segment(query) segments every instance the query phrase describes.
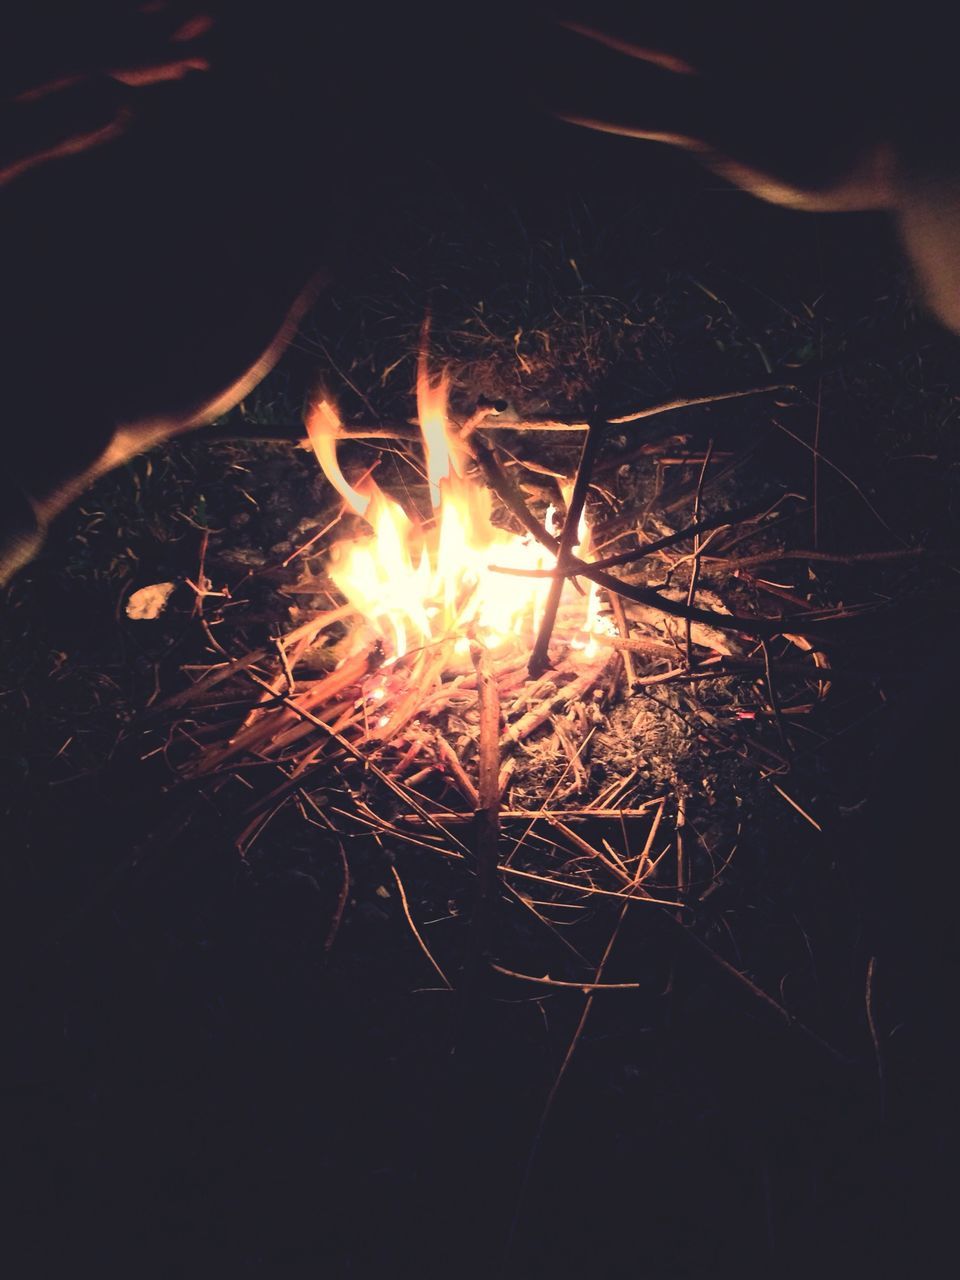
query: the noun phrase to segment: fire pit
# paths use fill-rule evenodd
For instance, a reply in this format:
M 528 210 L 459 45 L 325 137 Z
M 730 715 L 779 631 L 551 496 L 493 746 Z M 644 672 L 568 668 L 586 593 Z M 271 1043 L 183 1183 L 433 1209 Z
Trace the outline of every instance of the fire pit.
M 287 560 L 302 563 L 293 628 L 267 648 L 225 657 L 162 705 L 165 712 L 192 718 L 180 774 L 215 794 L 241 780 L 249 790 L 236 845 L 248 853 L 287 804 L 340 840 L 353 833 L 430 852 L 477 875 L 469 914 L 482 921 L 502 891 L 553 932 L 598 901 L 645 902 L 702 951 L 705 944 L 687 929 L 688 914 L 718 886 L 738 846 L 743 798 L 761 793 L 817 830 L 820 822 L 790 790 L 788 729 L 823 703 L 835 678 L 825 651 L 837 609 L 811 609 L 771 581 L 764 586 L 792 616 L 744 610 L 751 569 L 779 556 L 776 534 L 796 508 L 792 494 L 703 514 L 704 484 L 726 464 L 711 442 L 697 454 L 675 437 L 663 465 L 682 464 L 693 476 L 687 525 L 649 530 L 609 501 L 602 458 L 606 434 L 656 414 L 783 389 L 780 383 L 669 403 L 636 413 L 511 423 L 512 430 L 579 432 L 579 461 L 570 474 L 531 461 L 538 494 L 531 505 L 517 458 L 492 443 L 502 424 L 488 403 L 458 417 L 449 410 L 450 376 L 431 372 L 425 350 L 418 361 L 416 427 L 348 427 L 329 396 L 315 396 L 305 417 L 309 444 L 343 505 Z M 364 436 L 402 440 L 424 482 L 394 496 L 375 482 L 376 465 L 348 478 L 341 467 L 340 446 Z M 776 1016 L 791 1021 L 780 1003 L 706 947 L 718 970 Z M 423 939 L 396 868 L 391 868 L 408 923 L 443 987 L 454 985 Z M 603 964 L 585 987 L 583 975 L 537 979 L 491 956 L 493 969 L 523 980 L 601 989 Z M 349 891 L 348 859 L 342 844 L 343 886 L 329 941 L 336 936 Z M 241 721 L 229 720 L 238 686 L 257 691 Z M 195 584 L 200 609 L 212 586 L 200 573 Z M 484 950 L 489 951 L 487 925 L 477 925 Z M 732 555 L 745 541 L 751 555 Z

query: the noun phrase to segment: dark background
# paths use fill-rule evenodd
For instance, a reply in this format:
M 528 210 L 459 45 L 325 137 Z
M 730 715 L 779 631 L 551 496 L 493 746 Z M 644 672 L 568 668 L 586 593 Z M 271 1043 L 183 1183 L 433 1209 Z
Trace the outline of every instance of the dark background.
M 201 808 L 181 827 L 157 760 L 145 764 L 130 724 L 150 692 L 161 647 L 119 619 L 128 586 L 193 568 L 197 542 L 163 531 L 171 498 L 230 507 L 220 454 L 198 440 L 126 469 L 62 522 L 41 560 L 13 585 L 6 601 L 3 890 L 5 1237 L 10 1274 L 48 1276 L 74 1265 L 109 1275 L 509 1275 L 501 1254 L 532 1136 L 574 1012 L 558 1012 L 556 1036 L 545 1040 L 527 1006 L 482 1000 L 467 1020 L 438 996 L 410 994 L 424 979 L 401 923 L 374 896 L 384 865 L 361 857 L 357 892 L 332 958 L 322 952 L 330 909 L 324 847 L 282 828 L 268 857 L 238 860 L 228 814 Z M 535 16 L 503 6 L 325 10 L 278 5 L 238 10 L 220 32 L 220 70 L 150 97 L 124 142 L 24 181 L 6 197 L 8 447 L 26 469 L 51 450 L 33 425 L 62 421 L 79 457 L 107 418 L 184 361 L 239 296 L 269 310 L 315 266 L 331 280 L 294 350 L 254 404 L 262 420 L 295 418 L 312 376 L 346 368 L 388 415 L 408 392 L 414 337 L 427 304 L 441 334 L 483 299 L 508 352 L 515 323 L 564 318 L 573 302 L 600 328 L 598 299 L 615 297 L 646 335 L 622 389 L 627 405 L 765 376 L 757 344 L 774 363 L 871 350 L 826 387 L 831 442 L 907 536 L 955 547 L 955 343 L 917 313 L 890 226 L 876 215 L 820 219 L 763 206 L 664 149 L 571 130 L 539 111 L 528 90 L 550 78 Z M 802 828 L 759 828 L 744 861 L 814 928 L 826 1025 L 853 1060 L 840 1070 L 681 963 L 669 1000 L 651 983 L 625 1010 L 598 1011 L 547 1130 L 510 1265 L 521 1276 L 883 1275 L 925 1270 L 949 1237 L 955 1134 L 954 1063 L 953 598 L 947 588 L 888 644 L 906 674 L 888 717 L 849 736 L 821 767 L 870 801 L 813 847 Z M 862 1005 L 865 960 L 877 955 L 886 1076 L 884 1113 Z M 656 971 L 657 942 L 641 934 L 624 939 L 624 972 Z M 542 384 L 480 388 L 534 399 L 581 392 L 544 374 Z M 750 960 L 775 986 L 780 953 L 761 927 Z M 826 533 L 842 547 L 853 520 L 837 492 Z M 927 451 L 938 459 L 920 483 L 897 454 Z M 410 868 L 425 877 L 424 902 L 447 890 L 437 870 Z M 60 744 L 81 725 L 85 752 L 60 759 Z M 397 354 L 408 362 L 378 391 L 376 378 Z M 597 378 L 617 364 L 601 342 Z M 211 286 L 196 292 L 197 267 L 206 262 Z

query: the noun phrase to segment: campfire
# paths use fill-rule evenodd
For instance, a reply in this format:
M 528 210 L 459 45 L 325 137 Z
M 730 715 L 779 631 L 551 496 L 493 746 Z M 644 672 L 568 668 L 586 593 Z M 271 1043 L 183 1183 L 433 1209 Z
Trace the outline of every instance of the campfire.
M 822 650 L 775 619 L 736 616 L 700 579 L 704 554 L 718 536 L 742 526 L 737 541 L 775 515 L 776 505 L 703 520 L 699 498 L 712 449 L 702 456 L 692 525 L 633 550 L 602 556 L 636 532 L 608 525 L 598 548 L 586 501 L 606 420 L 559 425 L 585 433 L 574 475 L 553 474 L 555 494 L 540 517 L 531 512 L 517 483 L 482 437 L 493 424 L 489 404 L 458 419 L 450 412 L 450 377 L 431 370 L 425 345 L 418 360 L 416 434 L 398 433 L 412 447 L 424 485 L 395 497 L 377 483 L 373 467 L 347 479 L 337 452 L 342 443 L 363 434 L 345 425 L 331 396 L 316 395 L 304 416 L 308 441 L 325 476 L 342 501 L 341 511 L 320 533 L 336 532 L 312 581 L 317 606 L 299 611 L 298 625 L 268 648 L 213 668 L 191 688 L 167 701 L 170 708 L 195 704 L 216 685 L 238 673 L 260 687 L 260 698 L 225 740 L 221 731 L 183 766 L 187 776 L 218 778 L 244 768 L 244 761 L 274 762 L 285 778 L 259 805 L 239 841 L 246 846 L 272 814 L 317 768 L 357 765 L 392 793 L 404 820 L 444 831 L 483 809 L 509 816 L 511 785 L 521 764 L 531 767 L 529 744 L 544 729 L 559 752 L 561 775 L 544 803 L 586 796 L 589 739 L 620 694 L 673 681 L 742 678 L 779 721 L 783 704 L 773 693 L 765 635 L 800 649 L 806 661 L 777 666 L 809 699 L 789 712 L 810 710 L 808 674 L 827 664 Z M 689 582 L 667 591 L 608 571 L 669 552 L 691 540 L 694 555 L 673 553 Z M 647 798 L 623 805 L 631 790 L 621 777 L 590 800 L 591 811 L 619 819 L 648 812 Z M 744 632 L 755 637 L 749 650 L 742 643 Z M 828 687 L 817 679 L 817 698 Z
M 597 457 L 611 418 L 559 424 L 581 435 L 580 459 L 572 474 L 552 473 L 553 495 L 537 515 L 487 436 L 497 425 L 487 404 L 458 417 L 451 413 L 449 375 L 431 371 L 424 349 L 418 363 L 415 430 L 396 430 L 424 483 L 389 494 L 374 478 L 375 467 L 345 476 L 338 449 L 364 433 L 344 423 L 331 396 L 316 395 L 304 418 L 309 444 L 342 505 L 308 544 L 325 539 L 297 587 L 313 604 L 297 607 L 296 627 L 267 647 L 217 665 L 165 705 L 176 710 L 205 705 L 217 686 L 236 677 L 258 686 L 259 698 L 225 737 L 223 718 L 190 734 L 195 746 L 182 772 L 217 788 L 234 778 L 275 779 L 248 804 L 238 846 L 246 851 L 289 800 L 334 831 L 352 827 L 474 862 L 486 901 L 499 874 L 509 887 L 528 878 L 557 901 L 587 892 L 677 904 L 698 875 L 705 884 L 717 873 L 711 855 L 682 836 L 688 788 L 677 783 L 680 755 L 697 739 L 723 755 L 754 756 L 775 792 L 815 824 L 777 780 L 786 767 L 776 748 L 756 737 L 747 751 L 729 725 L 745 718 L 780 726 L 784 717 L 806 715 L 826 693 L 823 650 L 779 619 L 730 613 L 709 567 L 731 564 L 722 551 L 777 520 L 779 503 L 704 518 L 700 499 L 713 448 L 688 463 L 699 474 L 690 526 L 651 540 L 622 519 L 605 517 L 599 538 L 586 505 Z M 677 831 L 671 874 L 654 846 L 662 817 L 672 810 Z M 641 764 L 665 733 L 670 740 L 652 779 L 631 765 L 630 741 Z M 659 557 L 667 579 L 655 587 L 629 567 Z M 504 859 L 505 834 L 511 822 L 523 824 L 513 852 Z M 329 809 L 315 812 L 315 784 L 325 779 Z M 669 684 L 678 686 L 673 706 L 656 697 Z M 730 710 L 718 721 L 703 696 Z M 619 833 L 613 843 L 599 829 L 612 822 Z
M 785 486 L 746 506 L 738 493 L 703 495 L 736 456 L 662 431 L 654 444 L 628 439 L 632 424 L 648 417 L 790 388 L 771 383 L 614 414 L 608 410 L 511 421 L 508 439 L 490 401 L 455 396 L 453 375 L 432 370 L 424 350 L 418 362 L 415 424 L 347 422 L 330 395 L 315 395 L 304 417 L 308 442 L 337 501 L 305 529 L 280 566 L 291 626 L 256 649 L 227 648 L 218 638 L 233 601 L 205 575 L 202 549 L 193 610 L 216 657 L 156 709 L 172 719 L 163 750 L 182 776 L 235 818 L 235 845 L 247 856 L 275 821 L 306 822 L 309 836 L 340 850 L 341 885 L 326 946 L 333 946 L 352 891 L 351 859 L 376 865 L 378 899 L 398 895 L 404 918 L 444 990 L 482 953 L 502 978 L 587 992 L 636 988 L 605 978 L 605 957 L 592 971 L 564 931 L 599 908 L 637 904 L 767 1012 L 809 1035 L 776 999 L 741 973 L 692 930 L 700 905 L 719 887 L 736 852 L 747 811 L 765 803 L 818 832 L 818 814 L 792 776 L 797 724 L 815 723 L 835 681 L 861 683 L 864 674 L 830 665 L 832 637 L 874 606 L 833 603 L 817 588 L 763 576 L 763 566 L 792 559 L 895 566 L 915 555 L 909 548 L 840 556 L 783 546 L 806 514 L 803 496 Z M 468 942 L 437 958 L 418 927 L 425 900 L 410 902 L 394 856 L 397 847 L 446 869 L 470 904 L 465 909 L 418 877 L 416 894 L 439 893 L 430 915 L 470 921 Z M 504 902 L 520 905 L 567 955 L 558 974 L 536 977 L 542 962 L 520 929 L 491 942 L 491 922 Z M 647 505 L 618 500 L 610 469 L 621 471 L 623 454 L 651 459 L 657 474 Z M 575 441 L 575 448 L 528 459 L 540 431 Z M 667 467 L 688 477 L 665 502 L 659 478 Z M 390 483 L 384 477 L 391 452 L 401 458 Z M 359 463 L 356 441 L 374 454 Z
M 510 752 L 565 709 L 609 680 L 618 661 L 616 624 L 596 582 L 556 577 L 558 554 L 526 531 L 515 532 L 494 522 L 494 497 L 478 472 L 477 455 L 484 446 L 473 435 L 484 413 L 456 426 L 448 411 L 449 378 L 431 375 L 424 353 L 419 360 L 416 401 L 429 512 L 399 501 L 380 488 L 370 471 L 351 483 L 341 469 L 337 449 L 347 432 L 330 397 L 317 397 L 306 412 L 306 433 L 323 472 L 343 500 L 342 518 L 355 528 L 331 544 L 325 568 L 329 582 L 345 602 L 314 614 L 280 644 L 281 673 L 264 684 L 262 701 L 228 742 L 209 748 L 190 768 L 200 774 L 216 770 L 247 753 L 285 761 L 307 739 L 321 738 L 309 758 L 361 748 L 368 760 L 392 749 L 400 756 L 386 775 L 416 786 L 438 768 L 473 809 L 481 798 L 463 763 L 463 744 L 453 745 L 443 733 L 442 715 L 452 711 L 478 722 L 477 688 L 489 678 L 508 722 L 501 733 L 499 710 L 493 729 L 498 804 L 517 764 Z M 594 559 L 593 537 L 581 496 L 574 516 L 575 484 L 560 479 L 556 503 L 544 515 L 546 538 L 553 543 L 569 518 L 576 522 L 569 549 L 584 563 Z M 295 680 L 294 669 L 320 652 L 333 661 L 333 669 L 320 679 Z M 531 654 L 546 633 L 550 656 L 548 670 L 531 679 Z M 582 775 L 572 749 L 570 763 L 575 777 Z

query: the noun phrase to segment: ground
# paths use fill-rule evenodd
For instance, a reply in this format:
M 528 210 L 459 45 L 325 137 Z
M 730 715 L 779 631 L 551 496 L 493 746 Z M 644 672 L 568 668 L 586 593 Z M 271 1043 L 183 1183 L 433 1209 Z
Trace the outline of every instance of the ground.
M 944 840 L 951 781 L 940 735 L 951 722 L 958 481 L 956 343 L 917 314 L 889 227 L 874 217 L 808 218 L 759 205 L 671 156 L 608 140 L 584 149 L 564 138 L 539 180 L 425 167 L 411 197 L 344 251 L 333 281 L 278 370 L 205 439 L 201 434 L 135 460 L 78 501 L 3 603 L 4 971 L 11 981 L 3 1078 L 13 1176 L 6 1198 L 17 1275 L 51 1275 L 70 1260 L 109 1275 L 370 1276 L 382 1273 L 687 1277 L 893 1274 L 938 1243 L 937 1163 L 953 1151 L 949 1111 L 950 851 Z M 449 361 L 458 409 L 486 394 L 523 415 L 580 412 L 598 394 L 615 412 L 767 381 L 801 379 L 799 394 L 695 408 L 612 438 L 610 484 L 627 512 L 650 490 L 653 465 L 630 451 L 675 431 L 746 460 L 704 495 L 705 510 L 813 488 L 812 440 L 819 439 L 818 496 L 786 530 L 790 545 L 846 554 L 923 547 L 927 555 L 883 565 L 783 562 L 770 576 L 815 604 L 884 605 L 837 638 L 832 661 L 869 678 L 836 682 L 813 720 L 792 722 L 786 790 L 817 820 L 819 831 L 747 767 L 702 738 L 676 766 L 695 825 L 738 830 L 737 854 L 697 913 L 692 946 L 672 921 L 628 912 L 603 978 L 637 987 L 599 995 L 547 1116 L 544 1109 L 585 1005 L 582 993 L 466 975 L 472 942 L 470 881 L 435 855 L 349 830 L 350 897 L 331 943 L 343 873 L 335 837 L 287 807 L 243 855 L 244 799 L 239 785 L 212 796 L 174 783 L 164 747 L 171 724 L 154 710 L 210 652 L 186 586 L 158 622 L 131 622 L 123 608 L 133 588 L 205 574 L 233 597 L 215 634 L 235 654 L 260 646 L 289 619 L 291 572 L 278 568 L 333 503 L 310 455 L 274 440 L 299 423 L 305 396 L 322 382 L 349 421 L 407 420 L 421 323 L 429 309 L 435 357 Z M 642 757 L 651 793 L 693 731 L 649 743 L 666 721 L 640 693 L 611 711 L 605 766 Z M 492 950 L 527 974 L 563 973 L 563 949 L 508 898 L 495 918 Z M 600 904 L 567 933 L 595 967 L 615 927 L 620 904 Z M 693 477 L 670 473 L 653 512 L 673 529 L 690 521 Z M 402 913 L 391 868 L 402 875 L 414 917 L 459 991 L 440 991 Z M 571 471 L 571 447 L 520 440 L 525 457 Z M 742 973 L 791 1013 L 789 1026 L 736 977 Z M 772 613 L 771 597 L 739 584 L 737 599 Z M 388 454 L 379 474 L 402 480 L 402 464 Z M 777 742 L 772 722 L 755 730 L 761 743 Z

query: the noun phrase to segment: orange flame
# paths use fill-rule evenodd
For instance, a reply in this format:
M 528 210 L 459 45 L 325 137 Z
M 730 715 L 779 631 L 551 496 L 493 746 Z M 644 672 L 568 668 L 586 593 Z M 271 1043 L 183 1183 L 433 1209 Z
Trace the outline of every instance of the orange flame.
M 449 379 L 444 371 L 435 382 L 429 375 L 425 354 L 421 353 L 418 365 L 417 390 L 418 419 L 424 444 L 427 478 L 433 511 L 437 511 L 441 505 L 440 483 L 450 471 L 451 454 L 446 413 L 449 387 Z
M 330 400 L 322 399 L 311 406 L 305 426 L 322 470 L 350 508 L 372 527 L 370 537 L 339 542 L 332 550 L 328 573 L 338 588 L 392 648 L 392 657 L 400 657 L 414 644 L 426 644 L 448 636 L 455 636 L 457 649 L 466 648 L 468 633 L 495 650 L 515 636 L 532 637 L 538 627 L 550 580 L 491 572 L 491 563 L 506 569 L 551 569 L 556 558 L 528 536 L 518 536 L 493 525 L 491 492 L 466 476 L 466 452 L 449 421 L 447 411 L 449 380 L 445 374 L 433 380 L 423 354 L 418 367 L 417 400 L 431 504 L 437 518 L 426 528 L 368 478 L 361 494 L 343 476 L 335 451 L 343 426 Z M 607 628 L 599 617 L 596 590 L 592 585 L 586 599 L 575 597 L 579 615 L 570 647 L 589 657 L 596 652 L 596 634 Z M 579 555 L 589 555 L 589 529 L 581 520 Z
M 371 499 L 359 493 L 349 485 L 340 468 L 336 453 L 336 442 L 341 434 L 342 424 L 337 409 L 324 397 L 310 405 L 305 420 L 305 426 L 310 443 L 323 472 L 354 512 L 364 517 Z

